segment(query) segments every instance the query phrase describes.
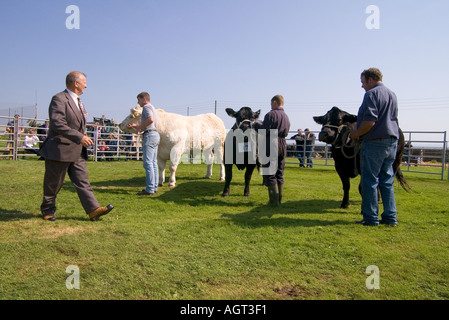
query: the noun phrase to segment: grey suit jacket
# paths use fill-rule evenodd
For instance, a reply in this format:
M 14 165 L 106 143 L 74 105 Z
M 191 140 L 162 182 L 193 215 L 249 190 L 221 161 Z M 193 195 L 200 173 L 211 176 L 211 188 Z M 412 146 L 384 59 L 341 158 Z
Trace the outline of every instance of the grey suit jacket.
M 79 160 L 80 156 L 87 160 L 87 149 L 80 144 L 81 140 L 84 135 L 86 125 L 82 114 L 67 91 L 67 90 L 57 94 L 53 97 L 49 106 L 49 115 L 50 123 L 47 137 L 40 149 L 39 153 L 44 159 L 65 162 L 74 162 Z

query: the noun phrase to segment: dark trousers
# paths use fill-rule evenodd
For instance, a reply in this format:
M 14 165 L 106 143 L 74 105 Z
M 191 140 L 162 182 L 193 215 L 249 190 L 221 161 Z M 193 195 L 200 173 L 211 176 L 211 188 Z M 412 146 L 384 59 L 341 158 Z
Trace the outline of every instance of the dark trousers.
M 274 185 L 277 184 L 284 184 L 284 180 L 283 176 L 285 167 L 286 149 L 286 144 L 285 139 L 278 139 L 278 147 L 277 168 L 276 173 L 271 175 L 263 175 L 263 185 L 268 186 Z M 269 167 L 271 163 L 267 163 L 269 164 L 262 165 L 262 167 Z M 267 150 L 269 150 L 269 147 L 267 147 Z
M 76 190 L 82 205 L 86 213 L 88 213 L 98 208 L 99 204 L 95 197 L 91 186 L 88 179 L 88 173 L 85 160 L 80 157 L 78 161 L 74 162 L 62 162 L 50 160 L 45 160 L 44 191 L 43 201 L 41 205 L 41 211 L 43 215 L 54 214 L 56 210 L 56 198 L 64 182 L 65 177 L 68 172 L 70 179 Z

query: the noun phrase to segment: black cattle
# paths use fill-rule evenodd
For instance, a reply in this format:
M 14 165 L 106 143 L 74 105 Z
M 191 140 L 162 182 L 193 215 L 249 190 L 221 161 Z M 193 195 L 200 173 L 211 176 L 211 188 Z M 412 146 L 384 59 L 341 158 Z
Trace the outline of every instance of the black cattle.
M 341 110 L 336 107 L 334 107 L 323 116 L 317 116 L 313 117 L 314 121 L 323 126 L 319 135 L 319 140 L 332 145 L 331 150 L 335 165 L 336 170 L 342 182 L 344 195 L 341 205 L 342 208 L 347 208 L 350 204 L 349 199 L 350 179 L 356 177 L 360 171 L 360 159 L 358 151 L 358 143 L 349 139 L 349 134 L 350 128 L 356 126 L 357 116 L 353 115 Z M 398 144 L 396 158 L 393 167 L 397 179 L 405 190 L 409 191 L 410 188 L 400 169 L 400 166 L 405 148 L 404 147 L 404 136 L 401 129 Z
M 258 120 L 261 110 L 254 112 L 248 107 L 242 107 L 239 111 L 235 111 L 231 108 L 227 108 L 226 111 L 228 115 L 235 118 L 236 122 L 228 133 L 225 141 L 224 148 L 225 182 L 224 189 L 222 195 L 224 197 L 229 196 L 230 192 L 230 185 L 232 178 L 232 170 L 234 164 L 240 171 L 246 169 L 245 176 L 245 181 L 244 196 L 250 196 L 250 189 L 249 187 L 252 175 L 255 168 L 260 168 L 260 164 L 256 156 L 254 157 L 256 150 L 256 145 L 250 141 L 248 129 L 253 129 L 252 134 L 256 136 L 255 131 L 261 126 L 262 122 Z M 229 154 L 231 151 L 232 155 Z

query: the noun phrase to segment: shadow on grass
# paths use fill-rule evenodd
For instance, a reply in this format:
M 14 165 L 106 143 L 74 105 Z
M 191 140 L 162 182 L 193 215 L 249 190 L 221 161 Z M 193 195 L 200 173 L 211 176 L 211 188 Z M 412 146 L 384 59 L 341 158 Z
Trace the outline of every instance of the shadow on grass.
M 289 201 L 283 204 L 279 207 L 265 206 L 259 206 L 254 208 L 249 211 L 235 214 L 230 214 L 224 213 L 222 217 L 230 220 L 237 224 L 247 227 L 256 228 L 268 226 L 287 227 L 306 227 L 354 224 L 350 221 L 341 219 L 335 220 L 328 220 L 324 217 L 321 219 L 303 219 L 297 214 L 312 214 L 316 215 L 333 214 L 343 214 L 347 212 L 343 209 L 339 208 L 340 202 L 333 200 L 300 200 L 298 201 Z M 286 215 L 292 215 L 291 217 Z
M 104 193 L 124 195 L 125 194 L 134 194 L 142 189 L 145 185 L 145 177 L 140 177 L 138 178 L 123 179 L 117 180 L 113 180 L 95 181 L 90 183 L 93 189 L 94 193 Z M 63 184 L 62 189 L 71 192 L 76 193 L 76 190 L 70 180 L 66 179 Z
M 34 214 L 28 213 L 26 213 L 16 210 L 8 210 L 1 208 L 0 209 L 0 221 L 8 221 L 19 220 L 32 219 L 38 217 Z
M 153 198 L 165 202 L 175 202 L 179 204 L 194 206 L 202 205 L 217 206 L 241 206 L 241 203 L 234 203 L 227 198 L 220 197 L 225 183 L 212 179 L 206 179 L 202 177 L 181 177 L 177 179 L 177 185 L 174 187 L 168 187 L 168 184 L 158 188 L 158 193 L 150 198 Z M 134 178 L 115 180 L 111 180 L 96 182 L 90 182 L 93 188 L 95 193 L 104 193 L 120 195 L 128 195 L 131 197 L 142 198 L 135 193 L 145 188 L 145 177 Z M 231 199 L 236 196 L 243 197 L 244 187 L 244 182 L 233 182 L 232 189 Z M 65 181 L 63 186 L 64 190 L 76 193 L 75 189 L 70 181 Z M 255 202 L 247 200 L 251 198 L 245 198 L 245 205 L 259 205 Z M 252 187 L 258 187 L 255 183 Z
M 157 196 L 157 199 L 166 202 L 175 202 L 178 204 L 183 204 L 193 206 L 203 205 L 212 206 L 240 207 L 243 203 L 235 203 L 235 201 L 231 201 L 228 199 L 232 199 L 233 195 L 229 197 L 224 198 L 221 196 L 225 182 L 219 182 L 197 177 L 196 179 L 188 179 L 188 182 L 179 183 L 176 187 L 170 189 L 165 192 L 161 192 L 161 195 Z M 241 198 L 243 197 L 244 183 L 235 182 L 237 183 L 233 183 L 234 188 L 233 189 L 234 193 Z M 244 197 L 245 205 L 254 206 L 259 204 L 250 200 L 251 198 Z
M 0 222 L 4 221 L 3 222 L 19 220 L 39 219 L 43 219 L 42 218 L 41 214 L 39 214 L 25 213 L 20 211 L 14 210 L 7 210 L 0 208 Z M 80 213 L 80 215 L 75 217 L 70 216 L 66 216 L 62 213 L 58 215 L 58 213 L 56 213 L 56 219 L 59 220 L 67 220 L 67 221 L 71 220 L 86 221 L 90 221 L 89 217 L 85 214 Z M 100 220 L 102 219 L 101 217 Z

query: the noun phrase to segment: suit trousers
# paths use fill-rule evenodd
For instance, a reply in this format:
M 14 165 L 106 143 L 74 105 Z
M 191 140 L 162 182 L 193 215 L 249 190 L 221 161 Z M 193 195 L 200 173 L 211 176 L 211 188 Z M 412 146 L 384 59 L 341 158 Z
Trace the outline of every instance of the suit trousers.
M 67 173 L 76 190 L 82 205 L 86 213 L 88 213 L 98 208 L 99 204 L 93 193 L 93 190 L 88 179 L 88 173 L 85 161 L 81 156 L 76 162 L 64 162 L 49 160 L 45 160 L 44 192 L 43 201 L 41 205 L 41 211 L 43 215 L 54 214 L 56 210 L 56 198 L 64 182 Z

